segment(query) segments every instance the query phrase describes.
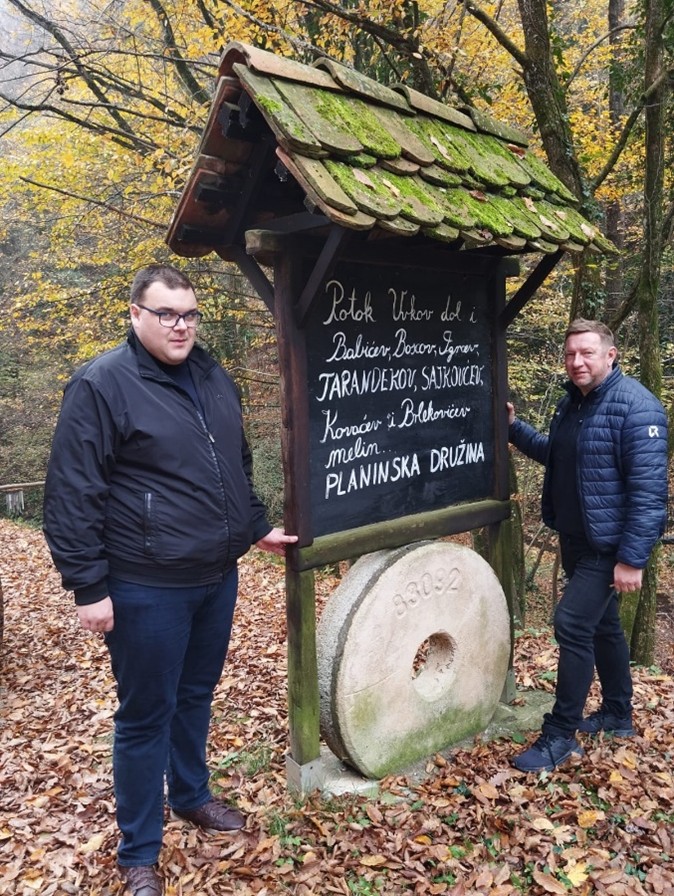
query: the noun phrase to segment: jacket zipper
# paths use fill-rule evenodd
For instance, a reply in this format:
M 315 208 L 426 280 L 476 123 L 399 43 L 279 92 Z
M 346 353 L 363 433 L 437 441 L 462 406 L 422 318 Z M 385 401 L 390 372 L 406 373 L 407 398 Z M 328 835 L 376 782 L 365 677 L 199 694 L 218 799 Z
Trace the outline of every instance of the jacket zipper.
M 153 378 L 168 385 L 170 387 L 175 389 L 186 397 L 190 405 L 193 409 L 198 419 L 202 429 L 208 440 L 210 453 L 217 479 L 219 483 L 220 494 L 224 512 L 225 524 L 229 522 L 228 504 L 224 482 L 217 456 L 213 447 L 215 443 L 215 439 L 210 431 L 204 418 L 199 409 L 194 403 L 188 393 L 177 384 L 167 377 L 161 376 L 162 377 L 150 376 Z M 151 509 L 151 494 L 146 494 L 146 510 Z M 230 535 L 229 526 L 227 525 L 226 533 L 228 545 Z M 205 371 L 201 378 L 204 379 L 210 371 Z M 146 537 L 146 545 L 150 539 L 150 533 Z M 227 549 L 227 558 L 229 555 L 229 546 Z
M 144 498 L 144 545 L 145 549 L 148 553 L 151 552 L 152 543 L 152 539 L 151 535 L 152 531 L 152 527 L 153 497 L 151 492 L 146 492 Z

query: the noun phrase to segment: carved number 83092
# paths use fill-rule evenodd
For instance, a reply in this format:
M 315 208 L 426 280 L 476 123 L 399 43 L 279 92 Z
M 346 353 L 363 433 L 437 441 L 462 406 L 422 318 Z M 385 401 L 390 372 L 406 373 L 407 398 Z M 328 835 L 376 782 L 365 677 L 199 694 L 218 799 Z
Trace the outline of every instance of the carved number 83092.
M 459 585 L 460 573 L 457 568 L 446 569 L 441 567 L 432 572 L 424 573 L 420 580 L 409 581 L 402 592 L 394 594 L 393 601 L 397 618 L 403 618 L 410 611 L 415 609 L 422 603 L 435 595 L 439 595 L 447 591 L 456 591 Z

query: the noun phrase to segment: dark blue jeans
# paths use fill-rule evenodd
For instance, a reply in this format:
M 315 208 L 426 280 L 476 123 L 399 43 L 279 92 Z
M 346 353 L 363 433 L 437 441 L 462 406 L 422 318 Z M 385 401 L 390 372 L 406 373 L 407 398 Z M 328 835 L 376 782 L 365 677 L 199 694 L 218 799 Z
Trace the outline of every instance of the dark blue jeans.
M 119 705 L 115 717 L 113 766 L 118 825 L 123 834 L 117 859 L 122 866 L 152 865 L 157 861 L 162 841 L 164 810 L 164 778 L 166 774 L 169 805 L 177 809 L 193 809 L 210 799 L 206 746 L 213 693 L 223 668 L 227 652 L 237 594 L 238 574 L 234 567 L 220 583 L 186 588 L 153 587 L 109 579 L 109 590 L 114 610 L 114 628 L 106 637 L 117 688 Z
M 628 647 L 620 620 L 618 597 L 612 585 L 616 559 L 614 555 L 596 554 L 582 541 L 560 536 L 562 565 L 569 580 L 554 614 L 554 629 L 559 648 L 556 700 L 551 713 L 544 716 L 543 733 L 555 735 L 573 735 L 582 719 L 585 704 L 596 668 L 602 692 L 602 708 L 622 718 L 631 715 L 632 685 Z

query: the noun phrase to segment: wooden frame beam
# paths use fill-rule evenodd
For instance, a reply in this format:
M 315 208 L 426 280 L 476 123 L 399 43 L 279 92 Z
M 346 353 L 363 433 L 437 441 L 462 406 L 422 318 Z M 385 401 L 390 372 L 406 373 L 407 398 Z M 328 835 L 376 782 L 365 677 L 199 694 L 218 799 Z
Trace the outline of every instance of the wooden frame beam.
M 412 542 L 451 535 L 493 524 L 510 517 L 510 502 L 488 499 L 394 519 L 315 538 L 312 544 L 292 552 L 288 560 L 299 572 L 380 550 L 396 548 Z
M 509 302 L 499 316 L 499 323 L 504 331 L 509 326 L 556 266 L 566 252 L 561 249 L 554 253 L 544 256 L 525 282 Z
M 319 287 L 329 275 L 338 260 L 340 252 L 351 238 L 353 231 L 334 224 L 329 235 L 299 298 L 295 306 L 295 314 L 298 326 L 302 327 L 316 297 Z
M 275 301 L 274 288 L 264 272 L 256 260 L 252 257 L 248 255 L 242 247 L 237 246 L 229 248 L 227 261 L 231 260 L 238 265 L 257 293 L 264 302 L 270 312 L 274 314 Z

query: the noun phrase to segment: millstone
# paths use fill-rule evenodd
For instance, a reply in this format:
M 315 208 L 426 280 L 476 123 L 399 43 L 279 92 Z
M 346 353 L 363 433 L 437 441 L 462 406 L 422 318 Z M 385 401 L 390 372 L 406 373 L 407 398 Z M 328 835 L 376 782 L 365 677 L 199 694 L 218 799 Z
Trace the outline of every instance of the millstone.
M 494 713 L 504 686 L 510 652 L 510 621 L 502 587 L 489 564 L 470 548 L 447 542 L 422 543 L 363 556 L 347 573 L 325 607 L 317 630 L 318 664 L 322 736 L 335 755 L 366 776 L 380 779 L 485 728 Z

